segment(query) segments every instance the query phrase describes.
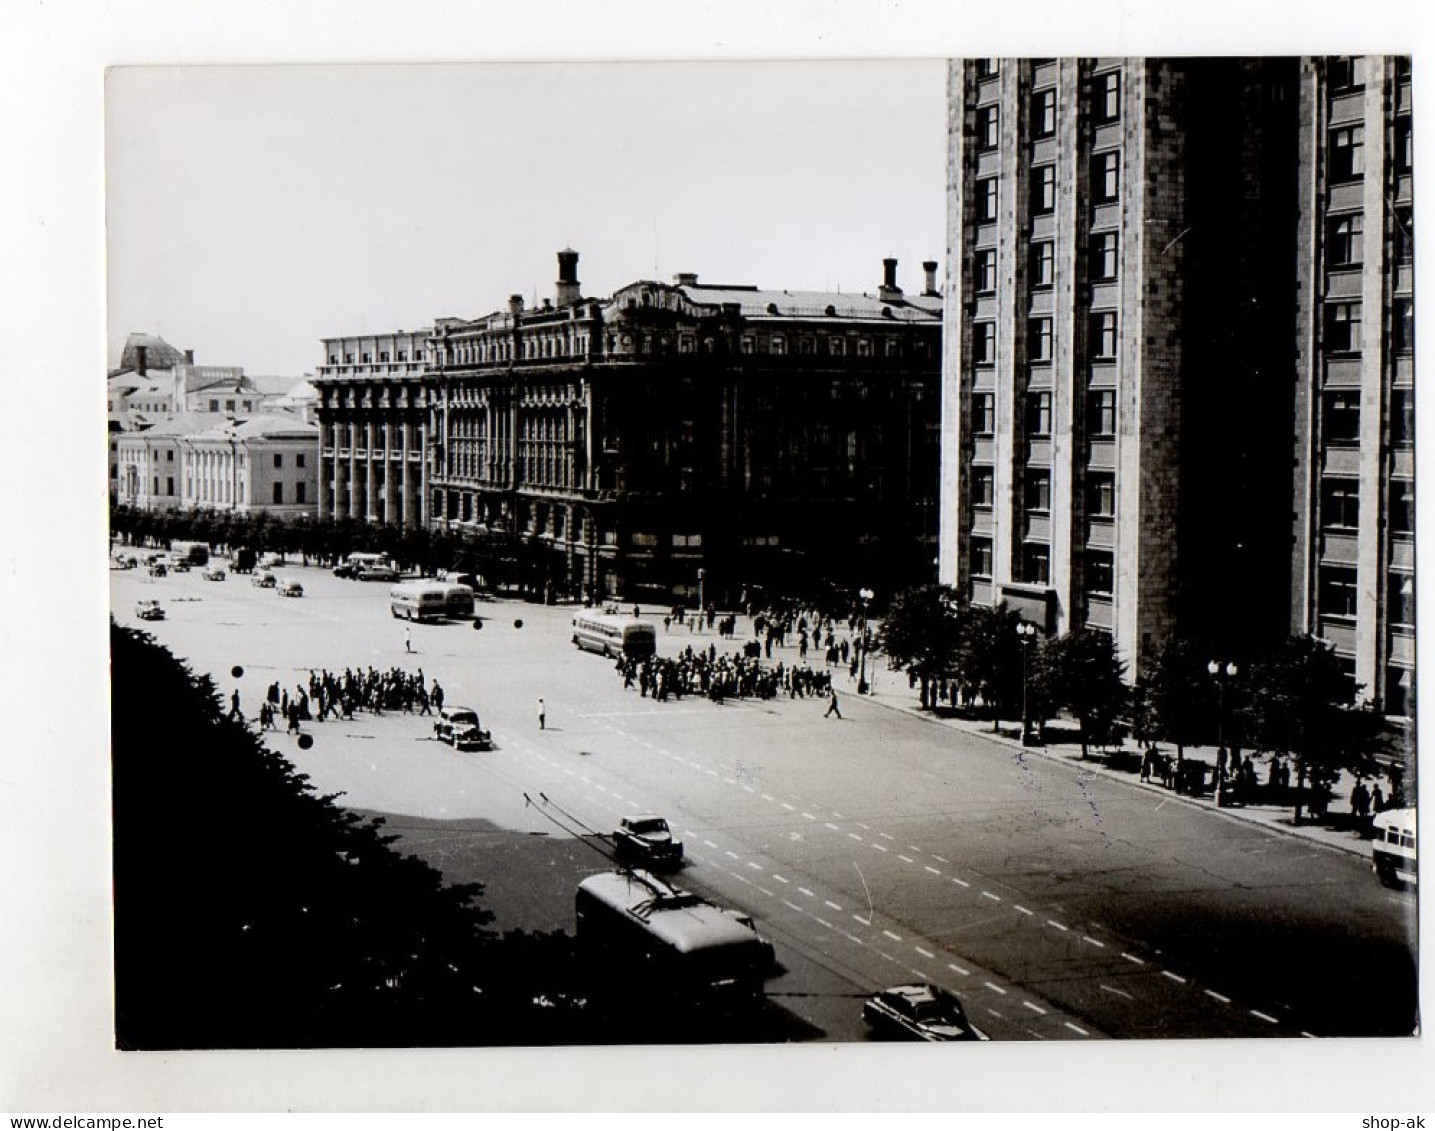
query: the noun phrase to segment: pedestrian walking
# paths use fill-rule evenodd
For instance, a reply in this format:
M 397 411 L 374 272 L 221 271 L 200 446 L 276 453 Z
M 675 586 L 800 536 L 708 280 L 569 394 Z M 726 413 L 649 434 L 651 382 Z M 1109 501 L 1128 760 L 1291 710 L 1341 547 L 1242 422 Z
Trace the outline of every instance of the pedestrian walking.
M 843 717 L 840 711 L 836 691 L 830 691 L 829 704 L 826 712 L 824 718 L 829 717 L 835 714 L 840 721 Z
M 404 640 L 406 651 L 408 653 L 412 653 L 413 649 L 412 650 L 411 628 L 406 625 Z
M 546 729 L 546 709 L 544 699 L 540 697 L 538 700 L 538 718 L 539 726 L 541 731 Z
M 236 688 L 231 695 L 231 708 L 229 713 L 229 717 L 243 719 L 243 717 L 240 706 L 240 695 Z

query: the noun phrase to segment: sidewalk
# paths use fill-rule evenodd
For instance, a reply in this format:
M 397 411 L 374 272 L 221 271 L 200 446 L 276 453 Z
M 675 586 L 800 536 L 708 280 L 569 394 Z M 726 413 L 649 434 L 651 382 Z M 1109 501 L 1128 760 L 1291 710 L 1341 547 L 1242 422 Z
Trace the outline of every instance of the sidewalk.
M 882 668 L 879 685 L 859 699 L 926 720 L 932 724 L 959 730 L 1038 757 L 1080 768 L 1084 772 L 1121 781 L 1135 789 L 1152 791 L 1166 800 L 1202 808 L 1232 820 L 1262 826 L 1268 830 L 1367 858 L 1371 855 L 1371 842 L 1355 831 L 1305 823 L 1294 825 L 1293 806 L 1261 804 L 1218 806 L 1214 793 L 1197 797 L 1182 794 L 1157 782 L 1140 782 L 1139 771 L 1111 768 L 1095 754 L 1083 760 L 1079 743 L 1074 739 L 1045 745 L 1021 747 L 1019 720 L 1003 720 L 1000 732 L 994 732 L 990 720 L 976 720 L 924 711 L 918 705 L 918 692 L 907 688 L 905 675 Z M 1328 812 L 1341 821 L 1350 817 L 1348 797 L 1354 782 L 1343 777 L 1336 785 Z M 1215 747 L 1186 747 L 1185 760 L 1203 762 L 1214 768 L 1217 752 Z M 1269 757 L 1251 753 L 1258 779 L 1264 783 Z M 840 682 L 849 683 L 848 697 L 858 699 L 854 683 L 842 671 Z M 1124 745 L 1122 751 L 1139 758 L 1139 751 Z M 1174 757 L 1174 750 L 1163 747 L 1163 751 Z M 840 680 L 834 670 L 834 685 Z

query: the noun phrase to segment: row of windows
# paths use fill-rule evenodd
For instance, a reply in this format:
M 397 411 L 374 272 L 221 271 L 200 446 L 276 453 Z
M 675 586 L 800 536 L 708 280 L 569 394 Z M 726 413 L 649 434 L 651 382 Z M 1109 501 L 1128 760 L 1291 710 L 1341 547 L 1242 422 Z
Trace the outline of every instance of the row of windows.
M 1093 595 L 1108 596 L 1114 591 L 1115 570 L 1113 554 L 1109 551 L 1087 550 L 1083 553 L 1086 592 Z M 1021 580 L 1027 583 L 1045 585 L 1050 583 L 1050 551 L 1048 546 L 1034 542 L 1024 543 L 1021 561 Z M 972 537 L 970 544 L 971 573 L 976 579 L 990 580 L 994 573 L 994 557 L 992 540 L 984 537 Z
M 361 363 L 366 364 L 372 363 L 372 355 L 368 352 L 360 353 Z M 387 363 L 391 360 L 389 351 L 381 351 L 379 355 L 380 363 Z M 399 350 L 396 356 L 398 362 L 408 361 L 407 350 Z M 343 358 L 343 364 L 354 364 L 354 353 L 344 353 Z M 330 365 L 340 365 L 339 354 L 330 354 L 328 360 Z M 418 360 L 417 352 L 414 359 Z
M 1364 125 L 1346 125 L 1331 128 L 1329 132 L 1329 146 L 1327 170 L 1329 180 L 1333 183 L 1342 183 L 1359 180 L 1365 173 Z M 1413 137 L 1412 122 L 1410 116 L 1401 116 L 1394 121 L 1391 156 L 1394 172 L 1398 175 L 1407 175 L 1413 171 Z
M 1120 199 L 1120 153 L 1116 150 L 1105 150 L 1091 154 L 1089 185 L 1092 203 L 1102 205 L 1114 203 Z M 1053 163 L 1032 166 L 1028 194 L 1029 211 L 1033 216 L 1048 215 L 1054 212 L 1056 207 L 1056 168 Z M 999 196 L 999 178 L 995 176 L 979 178 L 975 183 L 975 212 L 978 223 L 998 220 Z
M 1114 231 L 1091 233 L 1089 241 L 1089 269 L 1092 282 L 1108 282 L 1117 279 L 1119 264 L 1119 234 Z M 1032 242 L 1029 248 L 1029 284 L 1032 289 L 1049 288 L 1054 285 L 1055 249 L 1054 240 L 1040 240 Z M 973 272 L 976 294 L 988 294 L 996 292 L 998 277 L 996 248 L 982 248 L 975 251 Z
M 1322 481 L 1321 504 L 1321 525 L 1324 530 L 1358 530 L 1359 514 L 1359 481 L 1352 478 L 1328 478 Z M 1389 528 L 1393 534 L 1410 535 L 1414 533 L 1415 513 L 1414 484 L 1410 480 L 1392 479 L 1389 484 L 1388 511 Z
M 1089 318 L 1089 341 L 1090 355 L 1093 360 L 1113 360 L 1118 356 L 1117 314 L 1111 311 L 1093 312 Z M 1054 321 L 1052 317 L 1041 316 L 1028 319 L 1027 360 L 1034 363 L 1051 362 L 1054 358 Z M 973 360 L 975 364 L 989 365 L 997 362 L 997 325 L 995 321 L 980 321 L 973 323 Z
M 1116 391 L 1112 389 L 1090 389 L 1086 396 L 1086 423 L 1088 436 L 1100 438 L 1115 436 L 1116 430 Z M 1027 431 L 1030 435 L 1042 436 L 1051 434 L 1052 420 L 1051 393 L 1044 391 L 1034 391 L 1027 394 Z M 972 430 L 974 435 L 994 435 L 996 428 L 995 393 L 978 391 L 972 395 Z
M 1364 263 L 1364 213 L 1333 214 L 1327 221 L 1327 256 L 1329 265 L 1334 268 L 1356 267 Z M 1394 218 L 1394 254 L 1397 262 L 1407 263 L 1412 261 L 1414 252 L 1413 213 L 1409 207 L 1395 209 Z
M 1327 390 L 1323 398 L 1322 434 L 1327 443 L 1358 444 L 1360 440 L 1360 392 L 1356 389 Z M 1401 446 L 1413 445 L 1415 436 L 1415 411 L 1413 389 L 1391 389 L 1389 403 L 1390 437 L 1393 444 Z
M 1093 78 L 1093 95 L 1092 110 L 1095 122 L 1103 125 L 1118 121 L 1121 113 L 1121 74 L 1115 70 L 1097 75 Z M 1052 86 L 1033 91 L 1030 97 L 1030 115 L 1032 134 L 1038 138 L 1052 137 L 1056 131 L 1056 90 Z M 979 107 L 976 113 L 976 140 L 978 148 L 985 151 L 996 149 L 999 144 L 999 107 L 995 105 Z
M 1324 312 L 1324 342 L 1327 352 L 1344 353 L 1358 353 L 1362 347 L 1362 304 L 1358 301 L 1327 302 Z M 1410 297 L 1394 298 L 1391 303 L 1391 348 L 1400 353 L 1412 352 L 1414 348 L 1415 326 L 1414 304 Z
M 1358 615 L 1359 586 L 1357 569 L 1352 566 L 1323 565 L 1320 570 L 1319 599 L 1321 615 L 1353 618 Z M 1415 621 L 1415 584 L 1413 575 L 1392 571 L 1389 575 L 1387 613 L 1390 624 L 1413 628 Z

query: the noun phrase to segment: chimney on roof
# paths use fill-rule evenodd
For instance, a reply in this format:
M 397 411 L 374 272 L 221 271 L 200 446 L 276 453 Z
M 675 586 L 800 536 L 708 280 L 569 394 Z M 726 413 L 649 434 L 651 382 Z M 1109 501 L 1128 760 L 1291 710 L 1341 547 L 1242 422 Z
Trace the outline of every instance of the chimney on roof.
M 940 297 L 940 292 L 937 287 L 936 274 L 938 267 L 937 261 L 923 261 L 922 265 L 925 275 L 925 286 L 924 295 L 931 297 Z
M 137 375 L 142 377 L 147 374 L 147 347 L 143 345 L 135 345 L 135 371 Z
M 556 289 L 556 305 L 561 308 L 572 305 L 580 299 L 580 286 L 577 276 L 577 265 L 580 253 L 568 248 L 557 253 L 559 273 Z
M 508 305 L 508 309 L 510 314 L 514 316 L 521 314 L 524 308 L 524 301 L 521 294 L 513 294 L 509 296 Z
M 679 286 L 698 286 L 698 277 L 697 273 L 685 272 L 680 272 L 674 276 L 675 284 Z
M 883 258 L 884 281 L 879 290 L 879 298 L 883 301 L 894 301 L 900 299 L 903 293 L 896 281 L 896 275 L 898 260 L 891 257 Z
M 194 363 L 194 349 L 185 349 L 184 354 L 186 363 L 190 364 Z

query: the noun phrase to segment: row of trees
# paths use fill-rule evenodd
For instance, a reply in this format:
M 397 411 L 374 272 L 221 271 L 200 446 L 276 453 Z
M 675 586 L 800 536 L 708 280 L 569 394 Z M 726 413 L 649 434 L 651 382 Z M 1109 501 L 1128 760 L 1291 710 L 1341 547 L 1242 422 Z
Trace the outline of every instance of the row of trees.
M 111 533 L 135 544 L 165 546 L 176 540 L 202 541 L 217 549 L 245 547 L 261 552 L 278 552 L 329 565 L 356 551 L 386 553 L 401 569 L 430 575 L 441 569 L 478 573 L 493 587 L 516 586 L 539 594 L 561 574 L 561 563 L 551 562 L 551 549 L 496 532 L 373 524 L 352 518 L 278 517 L 265 512 L 239 513 L 211 510 L 155 510 L 115 504 L 111 509 Z
M 898 595 L 875 639 L 893 669 L 906 670 L 919 685 L 922 707 L 935 707 L 943 683 L 968 710 L 985 712 L 994 722 L 1026 716 L 1038 724 L 1064 710 L 1077 720 L 1082 750 L 1119 744 L 1129 734 L 1144 746 L 1164 741 L 1183 756 L 1186 746 L 1220 744 L 1280 755 L 1291 760 L 1296 777 L 1297 820 L 1305 785 L 1326 786 L 1343 770 L 1367 777 L 1378 773 L 1384 720 L 1371 705 L 1357 702 L 1357 690 L 1329 643 L 1310 636 L 1294 636 L 1233 670 L 1208 671 L 1212 658 L 1190 640 L 1173 639 L 1160 649 L 1131 684 L 1109 634 L 1085 628 L 1053 639 L 1019 632 L 1022 616 L 1004 603 L 994 607 L 971 605 L 950 587 L 927 586 Z

